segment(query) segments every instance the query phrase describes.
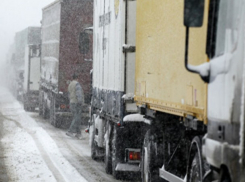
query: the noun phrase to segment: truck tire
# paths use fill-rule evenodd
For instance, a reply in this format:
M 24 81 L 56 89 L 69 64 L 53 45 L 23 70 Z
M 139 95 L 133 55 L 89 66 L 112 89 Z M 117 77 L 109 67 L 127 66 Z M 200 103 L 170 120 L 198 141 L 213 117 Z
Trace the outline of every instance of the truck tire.
M 156 160 L 156 156 L 153 155 L 157 152 L 155 152 L 154 145 L 155 145 L 154 140 L 156 136 L 152 134 L 151 130 L 148 130 L 145 135 L 144 141 L 142 149 L 141 166 L 141 174 L 142 182 L 165 182 L 165 180 L 159 177 L 159 167 L 161 166 L 157 166 L 156 163 L 155 158 Z
M 38 113 L 39 111 L 39 116 L 42 116 L 43 112 L 42 111 L 42 107 L 40 103 L 39 105 L 39 109 Z
M 43 96 L 42 92 L 39 92 L 39 115 L 42 116 L 43 114 Z
M 196 136 L 194 138 L 191 143 L 191 147 L 190 149 L 188 162 L 187 171 L 187 182 L 196 182 L 203 181 L 203 178 L 205 174 L 205 172 L 209 170 L 209 167 L 202 157 L 202 151 L 201 146 L 202 146 L 200 137 Z
M 119 179 L 119 172 L 117 171 L 116 170 L 117 165 L 119 161 L 118 158 L 119 152 L 117 146 L 117 135 L 116 124 L 113 129 L 112 144 L 112 174 L 115 179 Z
M 98 147 L 97 144 L 96 144 L 94 139 L 95 137 L 95 117 L 96 116 L 92 115 L 92 123 L 93 123 L 91 127 L 92 127 L 92 132 L 91 137 L 90 141 L 91 139 L 91 157 L 94 161 L 95 160 L 99 157 L 97 155 L 98 151 Z
M 50 123 L 54 126 L 58 128 L 60 128 L 62 123 L 61 122 L 60 117 L 59 120 L 56 116 L 55 109 L 55 100 L 54 95 L 51 99 L 51 103 L 50 114 Z
M 29 111 L 29 108 L 27 107 L 25 103 L 24 104 L 24 109 L 25 111 Z
M 230 174 L 228 169 L 226 167 L 222 167 L 220 171 L 220 182 L 231 182 Z
M 33 112 L 35 112 L 35 107 L 30 107 L 30 110 Z
M 42 114 L 44 119 L 48 119 L 48 110 L 46 106 L 46 102 L 45 104 L 44 102 L 42 110 L 43 113 Z
M 112 161 L 111 152 L 111 148 L 109 144 L 110 142 L 110 138 L 111 126 L 109 122 L 110 121 L 107 121 L 106 128 L 106 132 L 107 134 L 105 144 L 106 145 L 105 148 L 104 162 L 105 164 L 105 170 L 107 174 L 111 174 L 112 172 Z

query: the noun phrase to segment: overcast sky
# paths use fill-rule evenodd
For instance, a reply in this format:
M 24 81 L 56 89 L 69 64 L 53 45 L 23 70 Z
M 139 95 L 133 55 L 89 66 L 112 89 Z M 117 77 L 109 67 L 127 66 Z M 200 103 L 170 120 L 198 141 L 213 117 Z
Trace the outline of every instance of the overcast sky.
M 28 27 L 29 26 L 40 26 L 40 22 L 42 17 L 42 8 L 51 3 L 55 1 L 53 0 L 0 0 L 0 66 L 2 65 L 1 63 L 5 62 L 6 56 L 7 50 L 8 52 L 9 46 L 13 43 L 14 37 L 16 32 L 20 31 Z

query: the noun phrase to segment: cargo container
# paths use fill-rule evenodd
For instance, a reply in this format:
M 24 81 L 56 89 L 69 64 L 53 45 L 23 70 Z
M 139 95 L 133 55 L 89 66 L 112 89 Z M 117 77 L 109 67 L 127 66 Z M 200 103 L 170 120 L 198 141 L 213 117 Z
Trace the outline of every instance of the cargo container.
M 41 59 L 41 76 L 39 97 L 40 101 L 39 108 L 39 114 L 43 115 L 44 118 L 50 118 L 50 123 L 57 127 L 69 125 L 71 121 L 71 113 L 69 109 L 69 104 L 67 88 L 71 80 L 73 74 L 78 74 L 79 80 L 84 92 L 85 102 L 83 106 L 83 114 L 86 115 L 86 110 L 87 106 L 90 101 L 90 83 L 91 85 L 90 71 L 92 67 L 92 51 L 82 55 L 79 49 L 79 34 L 86 28 L 92 26 L 93 16 L 93 2 L 89 0 L 58 0 L 43 8 L 42 21 L 42 37 L 41 52 L 42 50 Z
M 13 69 L 13 73 L 12 79 L 13 77 L 13 82 L 12 87 L 14 94 L 18 100 L 23 101 L 24 93 L 24 83 L 25 61 L 26 55 L 25 48 L 29 46 L 30 45 L 39 45 L 41 42 L 41 28 L 39 27 L 27 27 L 27 28 L 15 34 L 13 49 L 14 49 L 12 56 L 11 62 L 11 66 Z
M 23 101 L 24 109 L 28 111 L 34 111 L 39 105 L 39 92 L 40 72 L 40 54 L 41 56 L 40 48 L 40 44 L 38 45 L 30 45 L 26 46 L 25 53 L 25 62 L 24 81 L 23 92 L 24 90 Z
M 139 176 L 140 172 L 139 164 L 140 160 L 140 150 L 141 146 L 140 139 L 132 137 L 134 132 L 142 132 L 143 128 L 136 126 L 140 123 L 124 123 L 123 119 L 125 115 L 137 112 L 136 104 L 132 102 L 134 90 L 135 48 L 135 39 L 136 1 L 107 0 L 105 1 L 97 1 L 94 4 L 93 45 L 93 82 L 91 106 L 90 128 L 91 150 L 91 156 L 94 160 L 99 157 L 104 157 L 105 165 L 105 169 L 107 173 L 112 173 L 115 178 L 119 178 L 124 175 Z M 81 46 L 84 44 L 81 40 Z
M 135 121 L 149 121 L 143 142 L 141 153 L 141 167 L 142 181 L 146 182 L 165 181 L 177 182 L 208 181 L 236 182 L 245 181 L 244 174 L 244 81 L 244 65 L 245 29 L 244 2 L 239 0 L 230 1 L 202 0 L 149 1 L 143 0 L 137 1 L 136 38 L 136 50 L 135 95 L 134 99 L 139 109 L 139 113 L 126 116 L 123 121 Z

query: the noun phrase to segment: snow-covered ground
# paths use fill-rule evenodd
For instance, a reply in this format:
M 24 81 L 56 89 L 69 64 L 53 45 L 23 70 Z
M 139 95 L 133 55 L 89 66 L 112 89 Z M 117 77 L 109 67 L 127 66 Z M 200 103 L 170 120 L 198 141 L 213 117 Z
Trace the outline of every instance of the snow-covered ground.
M 108 181 L 117 181 L 111 175 L 107 175 L 104 171 L 104 167 L 102 161 L 93 161 L 90 157 L 90 150 L 88 138 L 88 134 L 83 133 L 86 139 L 82 140 L 71 138 L 65 135 L 65 130 L 55 128 L 49 124 L 47 120 L 40 118 L 37 113 L 28 113 L 23 110 L 23 106 L 5 89 L 0 88 L 0 139 L 1 143 L 0 168 L 4 166 L 4 170 L 0 170 L 0 175 L 6 171 L 5 178 L 0 178 L 0 180 L 24 182 L 34 181 L 37 182 L 51 182 L 56 181 L 61 182 L 65 182 Z

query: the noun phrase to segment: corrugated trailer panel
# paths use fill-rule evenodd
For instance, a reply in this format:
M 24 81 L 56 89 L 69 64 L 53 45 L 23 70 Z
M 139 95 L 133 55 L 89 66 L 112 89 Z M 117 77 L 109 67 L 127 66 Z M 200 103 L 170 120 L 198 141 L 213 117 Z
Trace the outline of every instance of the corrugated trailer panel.
M 56 92 L 56 93 L 60 92 L 67 93 L 67 90 L 70 79 L 71 80 L 74 73 L 79 76 L 79 81 L 82 85 L 85 96 L 85 100 L 88 104 L 90 97 L 91 81 L 90 72 L 92 65 L 92 50 L 86 54 L 80 53 L 79 46 L 79 35 L 84 29 L 92 26 L 93 22 L 93 14 L 92 10 L 93 5 L 93 1 L 89 0 L 64 0 L 62 1 L 56 1 L 43 9 L 42 34 L 42 67 L 41 71 L 42 79 L 49 85 L 51 82 L 52 90 Z M 92 46 L 94 42 L 90 41 L 90 46 Z
M 82 86 L 85 95 L 85 99 L 88 104 L 89 102 L 90 93 L 91 85 L 91 80 L 90 71 L 92 67 L 92 48 L 90 53 L 84 54 L 80 53 L 79 46 L 79 35 L 84 29 L 93 26 L 93 1 L 89 0 L 66 0 L 61 3 L 61 15 L 60 38 L 60 45 L 59 50 L 60 48 L 59 67 L 59 91 L 67 92 L 68 83 L 74 73 L 78 74 L 79 78 L 79 81 Z M 93 44 L 93 42 L 90 42 L 91 47 Z
M 185 36 L 186 30 L 183 24 L 183 11 L 184 1 L 180 0 L 173 1 L 169 0 L 160 1 L 154 0 L 152 1 L 142 0 L 137 2 L 137 6 L 136 45 L 137 49 L 136 60 L 136 84 L 135 99 L 138 105 L 145 103 L 152 109 L 182 116 L 193 115 L 200 120 L 206 120 L 206 109 L 207 87 L 198 76 L 190 73 L 184 68 L 185 52 Z M 208 1 L 206 1 L 205 10 L 204 23 L 201 28 L 190 28 L 189 47 L 189 64 L 198 65 L 208 61 L 206 54 L 206 37 L 207 27 L 208 5 Z
M 136 42 L 136 35 L 135 37 L 136 31 L 136 1 L 128 1 L 128 7 L 127 14 L 128 12 L 127 19 L 127 45 L 134 46 L 135 46 Z M 134 93 L 135 87 L 135 79 L 134 81 L 135 75 L 135 52 L 129 52 L 131 53 L 127 53 L 126 62 L 126 93 Z
M 124 43 L 124 13 L 122 10 L 124 4 L 123 0 L 114 4 L 114 0 L 108 1 L 98 1 L 95 3 L 94 20 L 94 47 L 93 82 L 93 86 L 100 89 L 104 89 L 118 91 L 124 91 L 124 63 L 123 59 L 122 46 Z
M 45 83 L 51 83 L 58 91 L 58 71 L 59 57 L 60 35 L 60 17 L 61 5 L 59 1 L 55 1 L 55 2 L 48 6 L 43 9 L 42 26 L 42 44 L 41 65 L 41 79 L 43 79 Z
M 133 95 L 134 91 L 134 82 L 135 64 L 135 52 L 125 52 L 123 46 L 127 44 L 135 47 L 135 28 L 136 2 L 128 1 L 126 6 L 126 1 L 112 0 L 108 0 L 106 1 L 95 1 L 94 8 L 94 48 L 93 56 L 94 60 L 93 65 L 93 103 L 96 108 L 102 108 L 105 113 L 122 117 L 123 112 L 122 95 L 130 93 Z M 131 107 L 128 107 L 130 104 L 126 104 L 126 110 L 135 110 L 136 108 L 135 104 L 131 104 Z M 127 5 L 127 11 L 125 10 Z

